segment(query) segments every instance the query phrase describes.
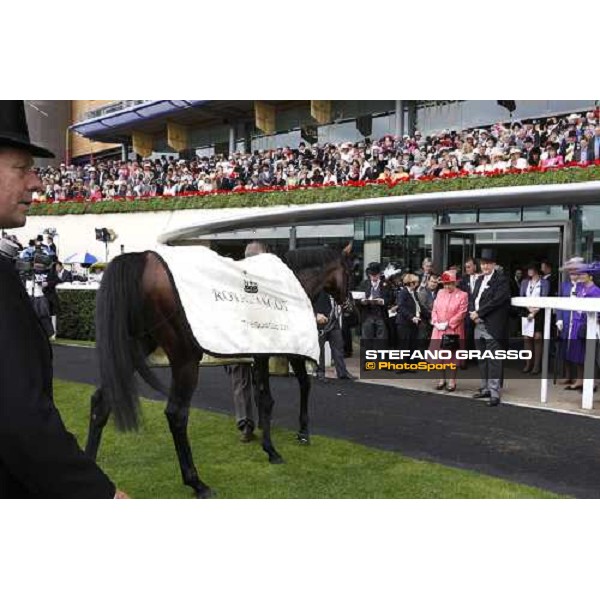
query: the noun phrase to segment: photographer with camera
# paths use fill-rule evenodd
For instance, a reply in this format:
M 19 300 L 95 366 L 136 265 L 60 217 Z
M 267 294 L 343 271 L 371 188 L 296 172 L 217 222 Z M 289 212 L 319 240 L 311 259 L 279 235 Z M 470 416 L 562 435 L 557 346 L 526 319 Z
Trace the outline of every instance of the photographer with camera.
M 3 351 L 0 357 L 0 498 L 126 498 L 95 463 L 82 452 L 75 439 L 66 429 L 53 401 L 52 380 L 52 349 L 35 313 L 15 266 L 19 248 L 6 237 L 0 243 L 0 345 Z M 42 189 L 41 181 L 33 170 L 33 157 L 53 157 L 51 152 L 30 143 L 23 101 L 0 101 L 0 228 L 24 227 L 33 192 Z
M 38 241 L 32 254 L 21 253 L 22 258 L 15 260 L 15 267 L 30 298 L 35 312 L 47 336 L 51 338 L 55 337 L 55 326 L 51 316 L 56 313 L 52 313 L 50 302 L 47 297 L 48 289 L 48 276 L 53 265 L 53 258 L 44 252 Z

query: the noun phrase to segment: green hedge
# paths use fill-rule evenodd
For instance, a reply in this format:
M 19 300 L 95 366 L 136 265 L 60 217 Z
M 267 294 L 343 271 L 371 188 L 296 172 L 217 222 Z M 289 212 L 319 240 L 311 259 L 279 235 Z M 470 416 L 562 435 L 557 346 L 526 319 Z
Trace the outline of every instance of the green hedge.
M 59 313 L 57 319 L 57 337 L 78 340 L 95 340 L 95 314 L 96 294 L 96 290 L 63 290 L 57 288 L 60 304 Z
M 562 183 L 574 183 L 600 180 L 600 165 L 585 168 L 573 167 L 543 172 L 537 171 L 518 174 L 507 174 L 484 177 L 479 176 L 429 181 L 412 181 L 391 187 L 379 184 L 369 184 L 357 187 L 351 186 L 328 187 L 287 191 L 250 192 L 176 198 L 154 198 L 86 203 L 68 202 L 31 205 L 30 214 L 38 216 L 71 214 L 141 212 L 146 211 L 197 209 L 214 209 L 238 207 L 254 207 L 337 202 L 368 198 L 410 195 L 424 193 L 485 189 L 509 186 L 544 185 Z

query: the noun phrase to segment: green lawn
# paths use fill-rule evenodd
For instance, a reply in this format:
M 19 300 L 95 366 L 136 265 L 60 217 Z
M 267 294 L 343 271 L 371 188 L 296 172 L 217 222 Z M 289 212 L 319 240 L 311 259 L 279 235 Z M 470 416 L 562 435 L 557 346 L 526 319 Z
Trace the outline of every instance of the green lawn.
M 273 432 L 274 443 L 286 460 L 284 465 L 270 465 L 258 443 L 240 444 L 232 418 L 201 410 L 191 409 L 189 433 L 196 462 L 201 478 L 216 491 L 219 498 L 554 498 L 558 497 L 548 492 L 467 471 L 405 458 L 400 454 L 373 449 L 348 442 L 313 435 L 311 446 L 298 446 L 293 432 L 275 428 Z M 144 426 L 139 433 L 117 433 L 111 422 L 107 425 L 99 455 L 99 463 L 119 486 L 135 498 L 191 498 L 191 490 L 182 484 L 173 444 L 163 412 L 164 405 L 149 401 L 143 401 Z M 91 386 L 56 380 L 55 385 L 56 402 L 68 428 L 75 434 L 83 447 L 86 437 Z

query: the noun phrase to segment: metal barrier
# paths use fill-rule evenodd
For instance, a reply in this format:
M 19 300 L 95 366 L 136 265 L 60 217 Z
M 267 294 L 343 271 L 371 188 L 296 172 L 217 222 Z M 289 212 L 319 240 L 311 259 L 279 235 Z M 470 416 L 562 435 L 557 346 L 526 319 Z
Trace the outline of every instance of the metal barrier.
M 595 362 L 596 343 L 598 338 L 598 332 L 597 319 L 600 312 L 600 299 L 594 298 L 548 297 L 516 297 L 511 299 L 511 304 L 516 307 L 531 307 L 544 309 L 544 323 L 543 338 L 545 342 L 543 347 L 542 368 L 540 399 L 542 403 L 547 403 L 549 359 L 549 345 L 547 341 L 550 337 L 551 317 L 552 310 L 581 311 L 587 313 L 587 334 L 584 370 L 584 383 L 582 397 L 582 409 L 593 409 L 593 397 Z

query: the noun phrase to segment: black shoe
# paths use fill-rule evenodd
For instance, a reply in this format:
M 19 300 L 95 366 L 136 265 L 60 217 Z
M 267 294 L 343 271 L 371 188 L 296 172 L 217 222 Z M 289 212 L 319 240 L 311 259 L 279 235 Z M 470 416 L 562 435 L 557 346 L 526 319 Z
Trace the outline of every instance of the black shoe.
M 324 375 L 317 375 L 317 381 L 324 383 L 327 383 L 327 379 L 326 378 Z
M 480 391 L 474 394 L 473 394 L 472 398 L 478 399 L 483 398 L 491 398 L 491 392 L 487 391 Z
M 348 373 L 338 377 L 338 379 L 345 380 L 354 380 L 357 378 L 349 373 Z
M 487 403 L 487 406 L 492 407 L 498 406 L 500 403 L 500 398 L 494 397 L 495 398 L 491 398 Z

